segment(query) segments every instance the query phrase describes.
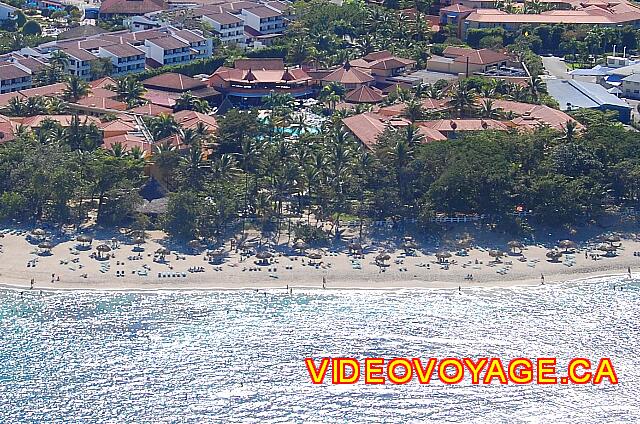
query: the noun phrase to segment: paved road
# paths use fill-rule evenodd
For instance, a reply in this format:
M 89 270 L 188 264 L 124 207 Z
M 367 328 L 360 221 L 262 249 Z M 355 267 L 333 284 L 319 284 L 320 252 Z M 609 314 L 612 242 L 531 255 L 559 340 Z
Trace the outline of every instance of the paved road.
M 559 79 L 570 79 L 570 76 L 567 72 L 567 68 L 566 64 L 557 57 L 549 57 L 541 56 L 542 61 L 545 69 L 548 71 L 549 75 L 554 76 Z

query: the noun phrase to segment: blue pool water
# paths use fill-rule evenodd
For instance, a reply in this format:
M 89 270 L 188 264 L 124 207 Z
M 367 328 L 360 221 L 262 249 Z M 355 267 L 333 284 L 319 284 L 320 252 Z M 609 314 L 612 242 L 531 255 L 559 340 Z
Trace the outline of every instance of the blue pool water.
M 264 295 L 253 292 L 174 292 L 150 293 L 61 292 L 43 294 L 0 291 L 0 423 L 40 423 L 101 422 L 126 423 L 291 422 L 418 422 L 531 423 L 640 422 L 640 342 L 640 283 L 611 279 L 594 282 L 511 289 L 476 289 L 463 292 L 440 290 L 377 291 L 301 291 L 290 296 L 275 290 Z M 311 386 L 302 358 L 328 356 L 373 356 L 462 357 L 499 356 L 504 358 L 556 356 L 561 364 L 570 356 L 611 357 L 620 380 L 620 385 L 582 386 L 472 386 L 467 382 L 457 386 L 407 384 L 403 386 Z M 625 289 L 613 291 L 614 284 Z

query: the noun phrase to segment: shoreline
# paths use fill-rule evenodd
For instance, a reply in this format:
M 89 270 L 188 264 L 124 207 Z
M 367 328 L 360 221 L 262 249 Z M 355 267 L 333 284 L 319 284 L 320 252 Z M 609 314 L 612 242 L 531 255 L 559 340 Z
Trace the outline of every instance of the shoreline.
M 625 280 L 640 279 L 640 273 L 632 273 L 631 277 L 626 273 L 574 273 L 568 276 L 574 278 L 546 280 L 542 285 L 540 280 L 530 279 L 520 279 L 507 282 L 496 281 L 485 283 L 461 283 L 438 281 L 423 281 L 419 282 L 411 281 L 412 284 L 401 284 L 390 286 L 355 285 L 351 283 L 341 282 L 335 282 L 331 285 L 324 288 L 320 285 L 276 285 L 272 283 L 246 286 L 233 286 L 227 285 L 217 286 L 209 285 L 183 286 L 175 287 L 151 283 L 152 287 L 132 286 L 116 286 L 110 285 L 86 286 L 87 281 L 81 282 L 86 285 L 79 288 L 80 283 L 38 286 L 30 290 L 28 281 L 10 282 L 0 282 L 0 290 L 31 292 L 94 292 L 117 293 L 149 293 L 172 292 L 205 292 L 270 291 L 293 289 L 299 290 L 360 291 L 457 291 L 459 287 L 463 289 L 505 289 L 529 287 L 554 286 L 564 284 L 588 284 L 595 280 L 599 280 L 607 278 L 617 278 Z
M 274 257 L 259 265 L 254 257 L 243 257 L 226 245 L 224 259 L 213 265 L 203 253 L 170 252 L 162 261 L 155 260 L 157 251 L 165 243 L 164 234 L 158 233 L 144 244 L 143 250 L 125 242 L 113 248 L 108 259 L 97 260 L 92 253 L 100 242 L 96 240 L 91 249 L 77 250 L 75 240 L 63 241 L 53 246 L 50 255 L 38 255 L 37 243 L 28 242 L 24 232 L 15 232 L 0 238 L 0 288 L 29 292 L 31 279 L 35 280 L 34 291 L 89 291 L 122 292 L 273 290 L 305 290 L 322 289 L 326 281 L 327 290 L 451 290 L 477 288 L 533 287 L 547 285 L 612 277 L 626 278 L 629 269 L 636 278 L 640 277 L 640 241 L 625 239 L 620 242 L 615 257 L 604 257 L 594 244 L 586 245 L 571 254 L 565 252 L 561 262 L 546 259 L 547 247 L 540 245 L 523 246 L 522 252 L 504 256 L 498 263 L 486 248 L 474 247 L 463 255 L 452 254 L 445 264 L 434 259 L 434 250 L 420 249 L 410 256 L 398 249 L 384 249 L 391 256 L 384 267 L 378 266 L 374 259 L 381 250 L 380 246 L 369 248 L 364 256 L 357 259 L 343 251 L 319 251 L 321 259 L 312 263 L 308 257 L 274 252 Z M 202 268 L 203 272 L 190 272 L 195 268 Z

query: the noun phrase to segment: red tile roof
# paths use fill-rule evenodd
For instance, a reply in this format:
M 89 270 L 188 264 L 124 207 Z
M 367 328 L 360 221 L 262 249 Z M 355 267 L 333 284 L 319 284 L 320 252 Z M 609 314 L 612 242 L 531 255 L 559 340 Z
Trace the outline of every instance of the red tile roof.
M 141 82 L 146 87 L 161 89 L 166 89 L 170 91 L 187 91 L 205 87 L 206 83 L 191 77 L 177 73 L 164 73 L 147 79 Z
M 131 108 L 130 112 L 144 115 L 153 116 L 157 116 L 161 114 L 169 114 L 173 113 L 173 109 L 171 108 L 153 104 L 149 103 L 132 109 Z
M 345 101 L 352 103 L 377 103 L 383 100 L 384 97 L 380 91 L 376 89 L 364 85 L 349 92 L 345 97 Z
M 25 77 L 32 75 L 21 68 L 13 64 L 0 64 L 0 80 L 7 80 Z
M 145 156 L 152 156 L 152 144 L 148 142 L 143 138 L 138 136 L 127 134 L 123 134 L 125 135 L 121 135 L 105 138 L 103 141 L 103 147 L 106 151 L 112 149 L 114 145 L 119 144 L 123 146 L 126 151 L 130 151 L 132 148 L 137 147 L 141 148 L 145 152 Z
M 94 96 L 90 96 L 79 100 L 75 103 L 80 105 L 97 108 L 104 109 L 110 109 L 123 111 L 127 109 L 127 104 L 107 97 Z
M 321 80 L 327 82 L 336 82 L 344 84 L 365 84 L 373 82 L 374 78 L 370 75 L 352 66 L 347 63 L 343 66 L 337 69 L 326 76 Z
M 167 9 L 167 3 L 163 0 L 104 0 L 100 6 L 100 14 L 119 14 L 138 15 L 142 15 L 147 13 L 159 11 Z

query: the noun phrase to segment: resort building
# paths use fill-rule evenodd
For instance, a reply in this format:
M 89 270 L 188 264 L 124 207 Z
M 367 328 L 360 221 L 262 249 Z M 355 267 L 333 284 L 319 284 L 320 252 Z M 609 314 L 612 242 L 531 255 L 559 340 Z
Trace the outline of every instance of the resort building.
M 447 46 L 443 52 L 442 56 L 434 55 L 427 60 L 427 71 L 448 73 L 453 74 L 463 74 L 467 76 L 477 73 L 486 73 L 493 70 L 505 69 L 510 66 L 519 65 L 512 61 L 510 57 L 504 54 L 487 49 L 482 49 L 478 50 L 467 48 Z
M 467 118 L 463 119 L 445 119 L 425 121 L 420 121 L 415 123 L 425 142 L 437 141 L 456 138 L 463 132 L 491 130 L 506 131 L 513 129 L 529 132 L 541 126 L 547 126 L 560 131 L 564 129 L 569 121 L 576 123 L 579 130 L 583 127 L 572 118 L 564 112 L 542 105 L 537 105 L 497 99 L 491 99 L 494 108 L 508 116 L 502 119 Z M 367 148 L 374 149 L 379 136 L 387 127 L 400 128 L 407 126 L 411 123 L 402 116 L 406 107 L 405 103 L 399 103 L 374 110 L 373 111 L 344 118 L 343 122 L 347 129 Z M 449 99 L 423 99 L 422 103 L 425 110 L 432 112 L 445 111 L 449 110 L 448 103 Z
M 0 63 L 0 94 L 2 94 L 19 91 L 32 87 L 32 75 L 31 70 L 18 63 Z
M 120 16 L 132 16 L 143 15 L 147 13 L 160 11 L 168 9 L 168 3 L 164 0 L 104 0 L 100 5 L 99 14 L 101 18 L 110 18 L 117 15 Z
M 567 111 L 576 110 L 582 108 L 595 109 L 605 111 L 614 111 L 618 113 L 618 119 L 624 123 L 629 123 L 631 119 L 631 106 L 623 100 L 608 92 L 606 88 L 598 84 L 578 81 L 574 80 L 546 80 L 548 94 L 558 102 L 561 111 Z
M 202 16 L 203 22 L 210 24 L 216 32 L 220 40 L 224 44 L 238 44 L 243 45 L 246 41 L 244 30 L 244 22 L 243 18 L 231 13 L 225 11 L 221 13 L 213 13 Z
M 348 61 L 345 64 L 327 75 L 321 78 L 321 84 L 326 85 L 332 83 L 338 83 L 344 86 L 348 90 L 354 90 L 366 85 L 370 85 L 375 82 L 375 78 L 368 73 L 352 66 Z
M 106 58 L 112 61 L 113 67 L 113 75 L 119 77 L 132 73 L 142 72 L 147 67 L 154 68 L 166 65 L 186 64 L 196 60 L 212 57 L 213 49 L 213 40 L 204 36 L 201 31 L 194 30 L 178 29 L 169 25 L 161 28 L 141 31 L 119 31 L 78 38 L 61 40 L 45 43 L 32 50 L 44 57 L 56 50 L 63 50 L 70 58 L 67 69 L 70 75 L 78 76 L 88 81 L 91 79 L 91 63 L 99 58 Z
M 98 57 L 109 58 L 113 65 L 113 70 L 111 74 L 114 77 L 120 77 L 128 74 L 142 72 L 145 68 L 145 52 L 127 43 L 117 44 L 100 47 L 98 53 Z
M 251 8 L 244 9 L 240 12 L 244 18 L 244 25 L 249 27 L 262 34 L 270 34 L 283 32 L 286 26 L 284 22 L 283 13 L 273 8 L 266 6 L 259 6 Z
M 596 26 L 607 27 L 617 27 L 625 25 L 640 27 L 640 10 L 631 2 L 624 0 L 547 0 L 540 2 L 550 9 L 539 13 L 525 13 L 525 1 L 513 1 L 513 8 L 519 13 L 509 13 L 497 8 L 498 0 L 457 0 L 440 9 L 440 25 L 452 25 L 456 27 L 458 36 L 464 40 L 469 30 L 478 29 L 502 28 L 507 31 L 512 32 L 519 31 L 525 25 L 570 25 L 590 27 Z
M 364 71 L 368 73 L 378 82 L 387 82 L 388 79 L 403 75 L 407 72 L 412 70 L 416 66 L 416 61 L 395 56 L 386 50 L 369 53 L 361 58 L 350 61 L 349 64 L 353 67 Z
M 622 79 L 621 88 L 622 95 L 627 98 L 636 99 L 640 99 L 640 74 L 632 74 Z
M 164 108 L 174 104 L 177 99 L 183 94 L 188 92 L 195 97 L 206 100 L 212 103 L 216 104 L 221 102 L 222 98 L 221 94 L 213 88 L 208 86 L 206 82 L 184 75 L 176 73 L 165 73 L 147 79 L 142 82 L 147 91 L 144 96 L 152 103 Z
M 11 20 L 9 19 L 14 19 L 15 15 L 13 14 L 19 9 L 15 7 L 5 3 L 0 3 L 0 21 Z
M 285 68 L 283 59 L 241 59 L 235 61 L 234 68 L 220 67 L 209 77 L 208 84 L 225 95 L 246 100 L 265 97 L 273 92 L 290 94 L 294 97 L 304 97 L 312 94 L 311 77 L 302 69 Z

